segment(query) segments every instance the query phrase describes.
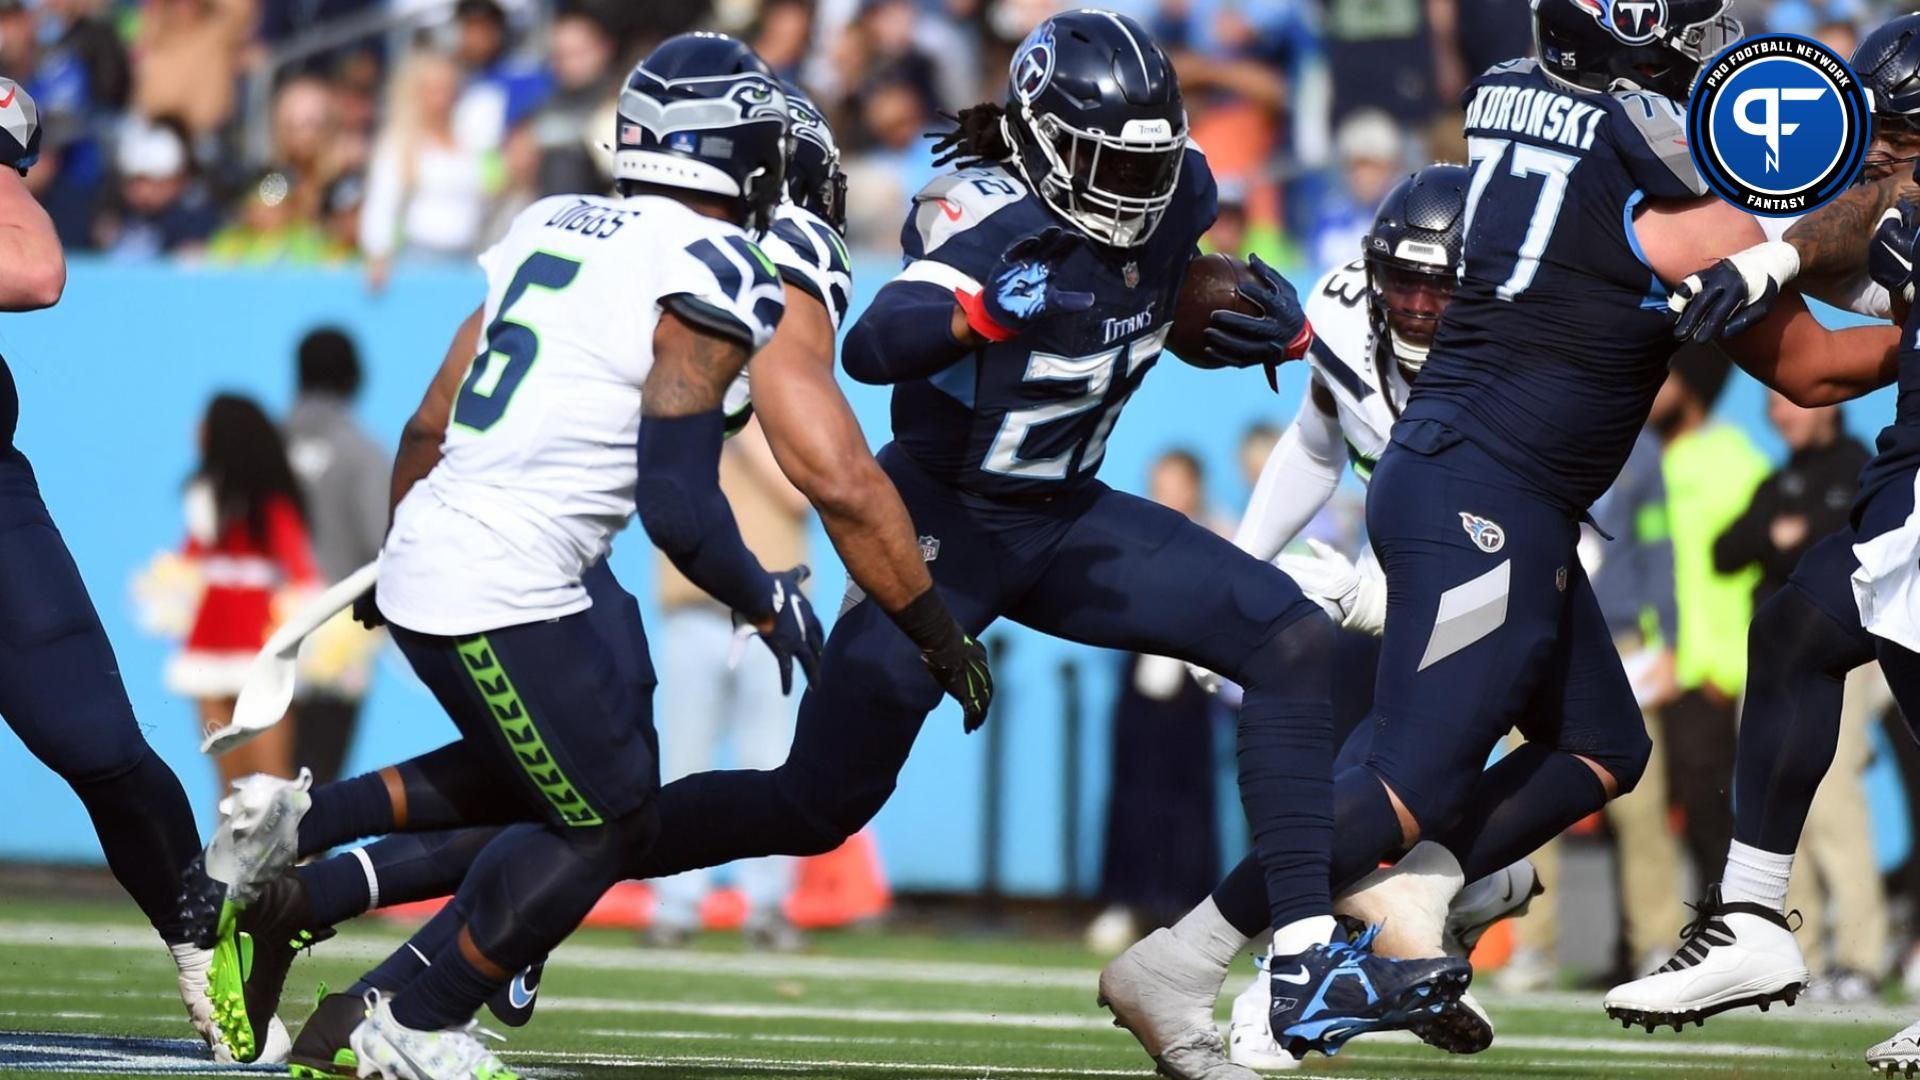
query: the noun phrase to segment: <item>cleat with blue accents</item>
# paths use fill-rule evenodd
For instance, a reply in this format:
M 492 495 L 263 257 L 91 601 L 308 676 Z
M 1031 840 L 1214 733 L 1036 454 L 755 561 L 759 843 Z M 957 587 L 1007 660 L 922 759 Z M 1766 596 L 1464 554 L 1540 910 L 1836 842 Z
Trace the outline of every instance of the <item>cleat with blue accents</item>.
M 1289 957 L 1271 957 L 1268 972 L 1272 996 L 1270 1024 L 1275 1041 L 1298 1059 L 1315 1050 L 1331 1057 L 1356 1035 L 1391 1030 L 1418 1031 L 1432 1023 L 1467 990 L 1472 978 L 1471 964 L 1461 958 L 1393 959 L 1375 954 L 1371 947 L 1378 928 L 1372 927 L 1352 942 L 1332 942 Z

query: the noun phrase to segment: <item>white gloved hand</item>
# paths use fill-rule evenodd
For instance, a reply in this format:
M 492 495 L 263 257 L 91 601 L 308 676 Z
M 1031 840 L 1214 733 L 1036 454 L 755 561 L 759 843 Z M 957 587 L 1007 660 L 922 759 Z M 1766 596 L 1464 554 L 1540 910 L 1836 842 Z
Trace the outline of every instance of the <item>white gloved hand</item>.
M 1318 604 L 1344 629 L 1379 635 L 1384 624 L 1385 602 L 1385 581 L 1377 563 L 1370 558 L 1363 559 L 1361 567 L 1330 546 L 1316 539 L 1307 539 L 1310 555 L 1281 555 L 1274 562 L 1301 587 L 1304 593 Z

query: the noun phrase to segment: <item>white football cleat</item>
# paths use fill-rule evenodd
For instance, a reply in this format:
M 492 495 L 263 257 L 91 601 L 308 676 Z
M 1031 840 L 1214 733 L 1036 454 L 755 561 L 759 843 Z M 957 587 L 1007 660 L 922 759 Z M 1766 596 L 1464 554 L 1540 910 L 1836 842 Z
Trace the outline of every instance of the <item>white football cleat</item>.
M 1284 1050 L 1271 1035 L 1271 981 L 1267 971 L 1267 963 L 1272 951 L 1270 946 L 1267 955 L 1256 958 L 1256 974 L 1250 985 L 1234 999 L 1228 1038 L 1229 1059 L 1236 1064 L 1263 1071 L 1288 1071 L 1298 1069 L 1303 1063 Z
M 1920 1067 L 1920 1022 L 1917 1022 L 1869 1049 L 1866 1054 L 1866 1063 L 1875 1071 L 1888 1075 L 1912 1076 Z
M 188 1013 L 191 1026 L 211 1050 L 214 1062 L 225 1064 L 235 1063 L 235 1059 L 213 1018 L 213 1006 L 208 991 L 208 973 L 213 950 L 200 948 L 190 943 L 176 943 L 168 946 L 176 966 L 178 991 Z
M 298 857 L 298 824 L 311 805 L 312 773 L 303 768 L 295 781 L 258 773 L 233 782 L 233 791 L 219 802 L 220 820 L 206 853 L 205 868 L 209 877 L 228 886 L 227 897 L 242 906 L 254 900 L 266 883 L 281 875 Z
M 286 1064 L 291 1053 L 292 1045 L 292 1037 L 279 1017 L 276 1015 L 270 1018 L 268 1029 L 260 1055 L 256 1058 L 253 1064 L 280 1065 Z
M 481 1041 L 482 1036 L 499 1040 L 499 1036 L 480 1028 L 475 1022 L 439 1031 L 420 1031 L 402 1026 L 391 1014 L 391 995 L 369 990 L 366 1000 L 369 1011 L 348 1037 L 357 1062 L 356 1075 L 362 1078 L 377 1076 L 387 1080 L 518 1080 L 518 1076 L 506 1067 Z
M 1652 974 L 1614 988 L 1603 1001 L 1607 1014 L 1628 1027 L 1638 1025 L 1650 1032 L 1658 1025 L 1669 1024 L 1678 1032 L 1689 1020 L 1701 1026 L 1707 1017 L 1738 1007 L 1757 1006 L 1765 1012 L 1774 1000 L 1792 1005 L 1809 980 L 1809 973 L 1787 917 L 1759 904 L 1722 901 L 1717 884 L 1695 908 L 1696 918 L 1683 930 L 1681 950 Z
M 1230 1061 L 1212 1013 L 1226 973 L 1177 940 L 1170 930 L 1162 927 L 1133 945 L 1103 968 L 1099 981 L 1099 1004 L 1113 1012 L 1115 1024 L 1131 1032 L 1169 1080 L 1258 1080 L 1257 1074 Z
M 1448 955 L 1467 958 L 1486 931 L 1504 919 L 1520 917 L 1528 911 L 1534 898 L 1544 894 L 1545 888 L 1530 860 L 1522 859 L 1464 887 L 1449 908 L 1444 931 L 1443 946 Z

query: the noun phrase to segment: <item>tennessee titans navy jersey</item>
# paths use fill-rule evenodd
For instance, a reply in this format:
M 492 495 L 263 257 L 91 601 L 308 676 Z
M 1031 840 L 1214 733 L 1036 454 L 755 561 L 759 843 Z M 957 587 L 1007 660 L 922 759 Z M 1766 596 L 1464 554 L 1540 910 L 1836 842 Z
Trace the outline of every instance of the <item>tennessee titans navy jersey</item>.
M 1645 199 L 1689 199 L 1707 191 L 1688 157 L 1681 108 L 1660 95 L 1637 91 L 1598 94 L 1574 91 L 1550 79 L 1531 59 L 1498 65 L 1473 82 L 1466 94 L 1466 131 L 1475 172 L 1469 189 L 1463 272 L 1396 438 L 1420 439 L 1423 421 L 1438 421 L 1467 437 L 1556 500 L 1582 511 L 1607 488 L 1626 460 L 1675 349 L 1664 288 L 1643 257 L 1633 231 L 1634 208 Z
M 7 363 L 4 357 L 0 357 L 0 449 L 11 446 L 17 425 L 19 405 L 16 387 Z
M 991 495 L 1055 493 L 1094 478 L 1120 412 L 1153 366 L 1166 340 L 1183 271 L 1216 213 L 1216 186 L 1203 154 L 1187 150 L 1173 203 L 1146 244 L 1120 251 L 1086 242 L 1055 265 L 1054 280 L 1060 289 L 1089 292 L 1097 299 L 1088 311 L 1045 318 L 1013 339 L 984 346 L 930 378 L 900 383 L 892 395 L 894 440 L 922 467 L 953 485 Z M 919 280 L 970 293 L 987 287 L 1003 252 L 1019 239 L 1052 228 L 1067 228 L 1013 171 L 986 165 L 939 176 L 917 195 L 901 236 L 907 266 L 898 280 Z

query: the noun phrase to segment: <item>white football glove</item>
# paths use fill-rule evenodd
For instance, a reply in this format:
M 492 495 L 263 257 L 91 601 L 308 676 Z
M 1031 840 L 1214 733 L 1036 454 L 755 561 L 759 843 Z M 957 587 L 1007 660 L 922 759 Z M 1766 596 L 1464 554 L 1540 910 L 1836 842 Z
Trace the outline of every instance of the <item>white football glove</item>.
M 1383 631 L 1386 603 L 1385 576 L 1370 553 L 1357 564 L 1330 546 L 1316 539 L 1307 539 L 1312 555 L 1281 555 L 1274 562 L 1301 587 L 1306 595 L 1317 603 L 1344 629 L 1377 636 Z

